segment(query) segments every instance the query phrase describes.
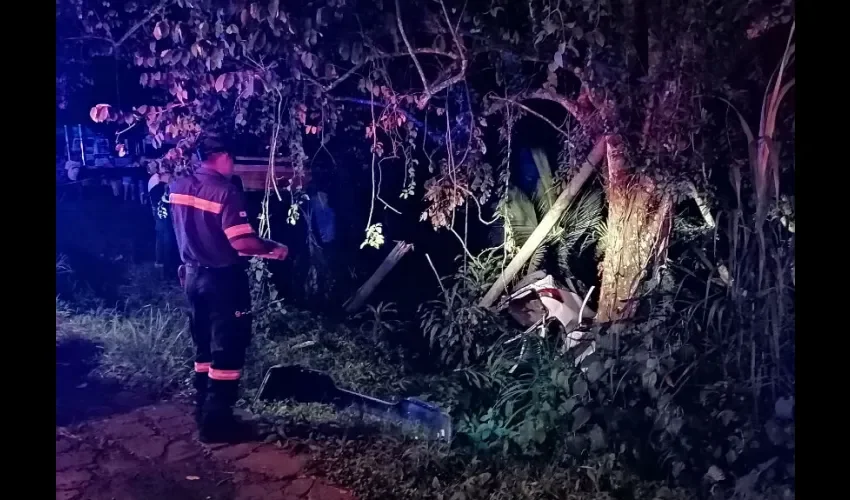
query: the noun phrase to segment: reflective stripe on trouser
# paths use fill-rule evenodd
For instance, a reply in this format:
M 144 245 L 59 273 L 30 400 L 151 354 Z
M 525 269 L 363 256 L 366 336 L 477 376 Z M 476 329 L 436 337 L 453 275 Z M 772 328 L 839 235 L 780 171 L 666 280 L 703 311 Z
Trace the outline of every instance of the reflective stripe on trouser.
M 246 349 L 250 341 L 251 331 L 250 296 L 248 276 L 242 267 L 212 269 L 187 266 L 185 288 L 191 308 L 190 327 L 196 350 L 195 367 L 199 372 L 204 370 L 209 384 L 209 392 L 206 402 L 206 412 L 229 413 L 238 396 L 238 380 L 244 365 Z
M 241 377 L 241 370 L 226 370 L 211 368 L 209 371 L 208 375 L 211 380 L 232 381 L 239 380 Z

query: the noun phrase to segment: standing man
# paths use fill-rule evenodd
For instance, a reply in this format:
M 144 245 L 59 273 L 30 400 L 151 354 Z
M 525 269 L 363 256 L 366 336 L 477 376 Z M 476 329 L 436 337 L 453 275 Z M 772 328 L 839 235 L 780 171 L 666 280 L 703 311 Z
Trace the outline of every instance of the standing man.
M 174 180 L 170 185 L 170 207 L 185 277 L 184 285 L 191 307 L 191 331 L 196 350 L 195 367 L 196 413 L 201 441 L 209 443 L 243 441 L 252 438 L 250 427 L 234 418 L 233 407 L 238 397 L 238 386 L 252 329 L 250 293 L 246 262 L 239 255 L 257 256 L 279 260 L 285 259 L 289 251 L 285 245 L 259 238 L 249 223 L 242 193 L 231 183 L 234 167 L 233 159 L 226 146 L 209 140 L 202 145 L 200 153 L 202 165 L 194 174 Z
M 175 231 L 172 221 L 168 199 L 168 185 L 171 180 L 170 172 L 164 171 L 153 174 L 148 182 L 148 189 L 155 225 L 155 267 L 160 270 L 164 279 L 174 279 L 177 268 L 175 260 L 177 252 L 176 247 Z

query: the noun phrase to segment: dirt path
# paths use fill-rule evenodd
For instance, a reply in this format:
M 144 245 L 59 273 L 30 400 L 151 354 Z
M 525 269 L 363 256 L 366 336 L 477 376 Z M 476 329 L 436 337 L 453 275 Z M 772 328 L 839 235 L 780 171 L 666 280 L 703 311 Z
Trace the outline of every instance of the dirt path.
M 66 500 L 282 500 L 355 500 L 352 494 L 311 476 L 306 468 L 310 457 L 288 449 L 278 441 L 274 444 L 253 443 L 249 444 L 205 446 L 197 441 L 189 406 L 178 403 L 163 403 L 138 408 L 127 413 L 90 421 L 69 427 L 56 427 L 56 498 Z

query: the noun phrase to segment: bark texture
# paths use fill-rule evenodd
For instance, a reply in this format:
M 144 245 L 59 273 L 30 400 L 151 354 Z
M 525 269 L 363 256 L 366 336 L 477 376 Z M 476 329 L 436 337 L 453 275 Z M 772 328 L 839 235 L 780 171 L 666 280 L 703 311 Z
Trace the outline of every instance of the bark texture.
M 638 288 L 647 271 L 666 248 L 670 228 L 671 200 L 648 178 L 629 172 L 623 144 L 619 137 L 611 136 L 607 138 L 609 180 L 607 191 L 608 199 L 608 226 L 604 244 L 605 256 L 601 264 L 601 286 L 597 320 L 603 322 L 630 319 L 636 313 Z

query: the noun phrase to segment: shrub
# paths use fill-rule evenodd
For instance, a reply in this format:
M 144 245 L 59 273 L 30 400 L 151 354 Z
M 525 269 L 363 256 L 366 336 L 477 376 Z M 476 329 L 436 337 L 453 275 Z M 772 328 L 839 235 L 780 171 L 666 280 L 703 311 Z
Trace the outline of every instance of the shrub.
M 444 368 L 453 369 L 470 366 L 480 361 L 498 338 L 509 330 L 501 318 L 490 311 L 477 305 L 477 299 L 497 277 L 500 257 L 496 249 L 491 249 L 472 259 L 454 275 L 448 288 L 443 287 L 443 299 L 423 303 L 417 310 L 422 334 L 428 339 L 430 347 Z

